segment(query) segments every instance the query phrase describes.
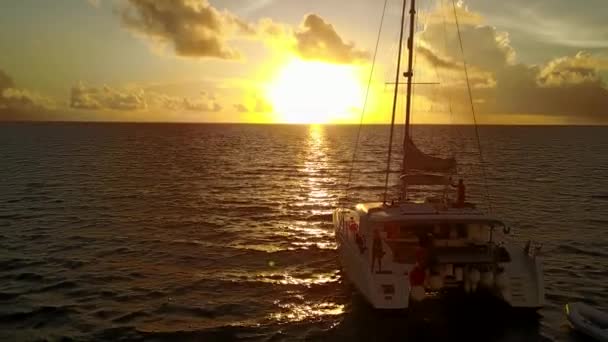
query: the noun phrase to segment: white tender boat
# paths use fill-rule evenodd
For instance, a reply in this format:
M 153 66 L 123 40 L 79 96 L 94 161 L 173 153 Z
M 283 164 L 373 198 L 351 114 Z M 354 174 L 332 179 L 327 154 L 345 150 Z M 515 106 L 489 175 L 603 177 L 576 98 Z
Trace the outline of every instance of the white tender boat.
M 608 313 L 596 309 L 584 303 L 577 302 L 575 303 L 570 303 L 565 306 L 566 315 L 568 320 L 574 328 L 584 334 L 596 339 L 597 341 L 608 342 Z
M 504 223 L 478 209 L 472 204 L 464 202 L 464 186 L 458 200 L 454 201 L 449 194 L 451 179 L 446 176 L 456 168 L 456 161 L 427 155 L 416 147 L 410 137 L 410 117 L 412 89 L 412 56 L 413 44 L 409 43 L 409 70 L 403 74 L 407 79 L 406 126 L 403 145 L 404 155 L 399 200 L 387 201 L 386 188 L 383 202 L 361 203 L 350 208 L 344 207 L 335 209 L 333 218 L 340 262 L 345 276 L 375 309 L 407 309 L 412 298 L 419 300 L 431 297 L 440 299 L 450 292 L 469 294 L 480 292 L 490 294 L 516 308 L 541 308 L 544 304 L 544 291 L 542 259 L 537 252 L 541 248 L 530 242 L 523 248 L 506 237 L 510 230 Z M 442 187 L 442 196 L 413 201 L 408 199 L 408 189 L 420 185 Z M 411 285 L 410 274 L 420 262 L 417 254 L 420 250 L 432 256 L 432 262 L 424 267 L 424 283 Z M 399 70 L 406 5 L 404 1 L 393 107 L 393 119 L 400 78 Z M 410 0 L 410 43 L 414 34 L 415 0 Z M 391 159 L 393 120 L 386 173 L 387 185 Z

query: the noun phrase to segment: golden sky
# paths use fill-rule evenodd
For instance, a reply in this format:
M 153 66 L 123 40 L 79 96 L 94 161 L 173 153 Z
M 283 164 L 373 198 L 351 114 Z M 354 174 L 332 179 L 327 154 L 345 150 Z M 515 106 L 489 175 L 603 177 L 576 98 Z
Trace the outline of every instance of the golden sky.
M 389 0 L 374 71 L 369 77 L 384 1 L 356 0 L 343 1 L 253 0 L 59 0 L 49 1 L 11 0 L 0 2 L 0 106 L 0 120 L 42 120 L 184 122 L 327 123 L 359 123 L 366 102 L 363 123 L 389 123 L 394 77 L 401 0 Z M 462 65 L 467 60 L 478 122 L 489 124 L 608 124 L 608 91 L 605 83 L 608 67 L 608 28 L 603 20 L 608 12 L 603 0 L 586 0 L 584 8 L 566 0 L 514 1 L 474 0 L 456 3 L 465 54 L 461 55 L 451 0 L 419 1 L 415 55 L 415 81 L 437 83 L 415 86 L 413 121 L 417 123 L 472 123 L 472 117 Z M 403 99 L 399 99 L 397 121 L 403 120 Z

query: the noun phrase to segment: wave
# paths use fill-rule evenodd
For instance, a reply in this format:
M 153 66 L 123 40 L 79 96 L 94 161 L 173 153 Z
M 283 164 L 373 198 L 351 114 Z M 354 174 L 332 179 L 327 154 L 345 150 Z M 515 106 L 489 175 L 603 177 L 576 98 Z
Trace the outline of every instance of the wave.
M 600 194 L 596 194 L 589 196 L 593 199 L 606 200 L 608 200 L 608 193 L 601 193 Z
M 586 248 L 581 248 L 566 244 L 563 244 L 558 246 L 553 252 L 558 254 L 570 254 L 585 255 L 589 256 L 596 257 L 608 258 L 608 253 L 592 249 Z
M 70 315 L 76 313 L 71 306 L 41 306 L 28 311 L 12 312 L 6 312 L 0 313 L 0 321 L 4 323 L 13 322 L 20 322 L 32 320 L 35 320 L 44 322 L 64 318 L 68 318 Z

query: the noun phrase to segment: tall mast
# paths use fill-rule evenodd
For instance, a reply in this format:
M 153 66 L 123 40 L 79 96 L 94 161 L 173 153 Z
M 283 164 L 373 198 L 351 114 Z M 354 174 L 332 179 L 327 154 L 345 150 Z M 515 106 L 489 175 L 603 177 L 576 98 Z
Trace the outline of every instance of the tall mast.
M 403 173 L 406 173 L 407 169 L 406 162 L 406 154 L 408 143 L 410 139 L 410 121 L 411 113 L 412 91 L 413 67 L 413 56 L 414 44 L 413 44 L 415 28 L 415 14 L 416 16 L 415 0 L 411 0 L 409 29 L 408 48 L 408 70 L 404 74 L 407 79 L 406 111 L 405 120 L 405 128 L 403 146 L 404 155 L 403 156 Z
M 411 0 L 409 29 L 408 48 L 408 70 L 404 74 L 407 79 L 406 109 L 403 147 L 403 151 L 402 174 L 407 174 L 407 149 L 410 139 L 410 120 L 411 114 L 412 92 L 413 64 L 414 37 L 415 23 L 415 16 L 416 12 L 415 5 L 415 0 Z M 401 197 L 406 200 L 407 198 L 407 183 L 402 183 L 402 192 Z
M 394 127 L 398 93 L 400 73 L 400 69 L 402 50 L 405 19 L 406 5 L 406 0 L 403 0 L 401 21 L 399 43 L 398 53 L 397 60 L 397 65 L 395 77 L 395 85 L 393 101 L 392 108 L 392 116 L 390 130 L 389 146 L 387 160 L 387 166 L 385 180 L 385 184 L 384 197 L 383 202 L 387 203 L 388 183 L 391 163 L 392 147 Z

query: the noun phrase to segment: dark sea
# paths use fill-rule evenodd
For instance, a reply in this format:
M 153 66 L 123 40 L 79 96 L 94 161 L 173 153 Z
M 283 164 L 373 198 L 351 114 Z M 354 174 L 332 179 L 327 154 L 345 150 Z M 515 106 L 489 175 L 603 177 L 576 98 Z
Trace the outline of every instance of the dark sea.
M 105 341 L 129 340 L 224 341 L 412 341 L 405 312 L 374 312 L 353 290 L 339 269 L 330 211 L 340 203 L 382 198 L 388 135 L 388 126 L 362 126 L 359 144 L 355 144 L 358 126 L 163 124 L 9 123 L 0 124 L 0 341 L 64 340 Z M 459 174 L 468 186 L 468 193 L 512 227 L 513 238 L 523 243 L 531 239 L 543 243 L 547 305 L 535 317 L 500 317 L 487 314 L 483 323 L 475 315 L 458 318 L 464 322 L 451 336 L 491 341 L 589 341 L 567 327 L 562 308 L 568 301 L 582 301 L 608 311 L 608 127 L 479 127 L 485 166 L 483 171 L 472 126 L 416 126 L 413 131 L 415 142 L 426 152 L 455 156 L 459 162 Z M 351 182 L 347 188 L 353 149 L 358 146 Z M 392 169 L 398 170 L 399 151 Z M 397 127 L 397 142 L 403 127 Z

